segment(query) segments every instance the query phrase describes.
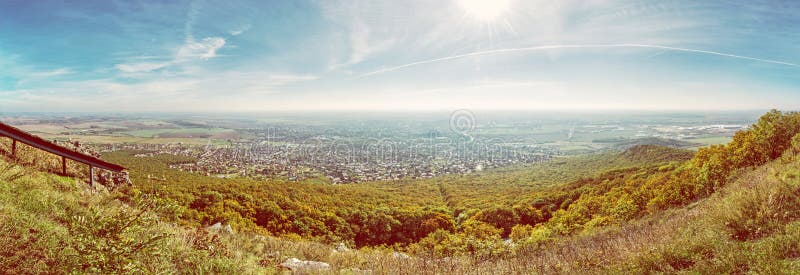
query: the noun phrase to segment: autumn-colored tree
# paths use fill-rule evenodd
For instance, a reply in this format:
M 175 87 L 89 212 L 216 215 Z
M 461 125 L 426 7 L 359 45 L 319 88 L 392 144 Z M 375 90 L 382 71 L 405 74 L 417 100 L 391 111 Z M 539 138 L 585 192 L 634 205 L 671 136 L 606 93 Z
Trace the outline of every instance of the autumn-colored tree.
M 494 208 L 483 210 L 473 217 L 474 220 L 480 221 L 502 230 L 500 234 L 504 237 L 511 233 L 511 229 L 517 224 L 519 224 L 519 217 L 516 212 L 512 209 L 501 207 L 494 207 Z

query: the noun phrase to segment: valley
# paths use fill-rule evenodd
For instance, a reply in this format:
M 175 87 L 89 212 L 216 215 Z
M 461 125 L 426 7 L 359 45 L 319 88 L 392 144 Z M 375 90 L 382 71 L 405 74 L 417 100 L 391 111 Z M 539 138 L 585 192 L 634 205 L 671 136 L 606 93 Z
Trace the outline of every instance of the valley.
M 233 233 L 214 233 L 227 242 L 284 244 L 274 250 L 285 254 L 275 257 L 265 251 L 259 268 L 271 269 L 291 256 L 307 260 L 334 261 L 339 270 L 350 268 L 394 273 L 404 269 L 392 255 L 406 255 L 399 260 L 420 269 L 419 263 L 435 270 L 448 267 L 452 270 L 501 269 L 512 273 L 535 270 L 546 273 L 591 268 L 595 253 L 616 253 L 617 248 L 631 251 L 600 264 L 605 268 L 667 271 L 688 268 L 722 268 L 690 249 L 676 259 L 655 257 L 648 253 L 673 253 L 668 250 L 638 253 L 636 248 L 652 245 L 666 249 L 684 249 L 674 247 L 682 238 L 661 225 L 677 219 L 688 226 L 702 224 L 714 225 L 718 221 L 694 218 L 696 211 L 710 211 L 718 219 L 759 219 L 718 207 L 721 203 L 743 203 L 746 199 L 728 199 L 727 190 L 743 184 L 756 171 L 767 171 L 769 180 L 760 180 L 758 184 L 782 182 L 788 187 L 773 192 L 792 190 L 795 141 L 800 129 L 796 114 L 773 111 L 761 117 L 754 126 L 739 131 L 728 145 L 703 147 L 695 151 L 682 140 L 646 139 L 582 155 L 556 153 L 532 163 L 523 162 L 481 170 L 430 177 L 364 181 L 340 185 L 321 175 L 306 178 L 237 174 L 225 177 L 186 169 L 186 165 L 200 162 L 203 156 L 185 153 L 217 146 L 215 154 L 234 143 L 218 145 L 165 144 L 154 148 L 152 144 L 126 143 L 82 145 L 102 153 L 102 159 L 128 167 L 133 186 L 103 186 L 103 193 L 133 207 L 143 207 L 153 217 L 178 227 L 174 230 L 211 228 L 215 223 L 230 227 Z M 756 231 L 747 223 L 725 225 L 734 240 L 782 232 L 783 220 L 753 220 L 774 227 L 770 233 Z M 359 262 L 340 262 L 343 255 L 315 252 L 318 256 L 285 251 L 286 245 L 308 247 L 316 251 L 327 246 L 350 247 Z M 43 157 L 32 152 L 22 154 L 17 161 L 39 163 L 36 169 L 48 169 Z M 9 171 L 23 169 L 22 181 L 35 182 L 43 189 L 49 184 L 24 175 L 42 175 L 38 172 L 12 165 Z M 727 238 L 713 237 L 701 251 L 724 249 Z M 71 167 L 69 175 L 86 178 L 85 172 Z M 773 246 L 763 246 L 765 253 L 776 253 Z M 260 255 L 228 247 L 242 255 Z M 155 199 L 157 207 L 140 203 Z M 0 149 L 7 152 L 10 144 L 3 142 Z M 558 263 L 551 262 L 548 257 L 566 259 Z M 790 268 L 794 262 L 788 261 L 779 268 Z M 656 241 L 667 236 L 675 240 L 667 242 Z M 788 230 L 781 238 L 795 238 Z M 787 213 L 787 225 L 795 218 Z M 427 263 L 449 258 L 448 262 Z M 662 146 L 662 142 L 669 142 L 673 147 Z M 750 268 L 768 268 L 759 264 Z M 774 168 L 756 168 L 763 165 Z

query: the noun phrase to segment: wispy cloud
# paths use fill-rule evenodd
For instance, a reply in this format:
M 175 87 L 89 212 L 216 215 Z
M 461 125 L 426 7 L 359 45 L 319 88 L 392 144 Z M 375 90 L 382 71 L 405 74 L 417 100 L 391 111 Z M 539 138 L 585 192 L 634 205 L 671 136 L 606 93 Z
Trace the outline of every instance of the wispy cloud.
M 123 63 L 115 65 L 115 68 L 123 72 L 128 73 L 132 73 L 147 72 L 160 69 L 165 67 L 171 64 L 171 62 L 142 62 L 138 63 Z
M 74 72 L 71 69 L 67 68 L 59 68 L 57 69 L 48 71 L 44 71 L 33 73 L 32 75 L 36 77 L 49 77 L 60 76 L 70 74 Z
M 382 21 L 388 19 L 383 16 L 375 14 L 375 12 L 385 12 L 387 7 L 385 3 L 374 2 L 374 3 L 355 1 L 331 1 L 327 2 L 322 2 L 323 13 L 327 19 L 344 28 L 345 34 L 343 35 L 346 39 L 347 55 L 344 57 L 336 57 L 334 63 L 330 65 L 330 69 L 335 69 L 361 63 L 377 54 L 390 50 L 398 41 L 394 33 L 394 29 L 388 27 Z M 391 14 L 386 14 L 389 19 Z M 374 9 L 380 6 L 380 10 Z
M 371 30 L 363 21 L 356 19 L 351 26 L 350 38 L 351 50 L 351 54 L 347 64 L 356 64 L 361 62 L 371 55 L 386 50 L 395 42 L 394 39 L 388 39 L 377 41 L 371 41 Z
M 251 24 L 245 24 L 235 29 L 230 31 L 229 34 L 233 36 L 237 36 L 249 30 L 252 26 Z
M 745 56 L 714 51 L 676 47 L 658 45 L 638 44 L 585 44 L 581 45 L 550 45 L 515 48 L 508 48 L 473 52 L 426 60 L 409 63 L 378 70 L 362 74 L 358 77 L 365 77 L 395 71 L 405 68 L 434 63 L 443 62 L 464 58 L 478 56 L 537 51 L 560 49 L 592 49 L 615 48 L 645 48 L 694 53 L 712 55 L 745 60 L 769 63 L 795 67 L 800 67 L 800 64 L 783 61 Z
M 176 49 L 172 59 L 168 61 L 156 62 L 140 62 L 135 60 L 142 58 L 138 57 L 132 58 L 132 62 L 121 63 L 114 66 L 115 68 L 125 73 L 144 73 L 159 70 L 171 66 L 176 65 L 198 59 L 207 60 L 218 56 L 217 51 L 226 45 L 226 39 L 219 37 L 207 37 L 199 41 L 196 41 L 193 33 L 197 18 L 202 10 L 202 1 L 196 0 L 191 2 L 187 12 L 186 19 L 184 26 L 184 41 L 182 45 Z M 244 31 L 243 28 L 237 35 Z
M 194 33 L 194 26 L 196 22 L 198 16 L 202 9 L 203 5 L 203 0 L 192 0 L 188 9 L 184 26 L 184 34 L 186 43 L 192 42 L 195 40 L 193 35 Z
M 6 74 L 7 77 L 10 76 L 18 77 L 19 79 L 16 84 L 16 86 L 21 87 L 27 86 L 32 84 L 35 85 L 40 85 L 46 83 L 51 83 L 59 79 L 62 79 L 76 72 L 69 68 L 61 68 L 50 70 L 44 70 L 27 66 L 17 66 L 14 70 Z
M 193 58 L 197 58 L 208 59 L 217 56 L 217 50 L 221 48 L 226 44 L 226 40 L 220 37 L 207 37 L 202 40 L 197 42 L 193 41 L 188 41 L 177 51 L 176 59 L 180 61 Z
M 219 37 L 208 37 L 198 42 L 192 41 L 188 41 L 178 48 L 172 60 L 161 62 L 140 62 L 136 61 L 127 63 L 120 63 L 114 66 L 117 69 L 126 73 L 140 73 L 149 72 L 165 68 L 171 66 L 199 59 L 207 60 L 218 56 L 216 52 L 226 44 L 226 39 Z
M 38 106 L 51 106 L 50 111 L 81 111 L 89 109 L 124 111 L 149 110 L 167 110 L 187 111 L 200 106 L 208 110 L 220 110 L 234 108 L 223 103 L 236 102 L 256 105 L 267 100 L 279 103 L 281 88 L 319 79 L 317 76 L 309 75 L 279 74 L 261 71 L 231 71 L 223 73 L 208 73 L 191 77 L 156 78 L 130 83 L 121 83 L 112 78 L 90 80 L 61 82 L 58 89 L 43 87 L 17 90 L 13 92 L 16 96 L 0 99 L 0 103 L 15 102 L 14 108 L 26 109 Z M 98 97 L 97 92 L 104 96 Z

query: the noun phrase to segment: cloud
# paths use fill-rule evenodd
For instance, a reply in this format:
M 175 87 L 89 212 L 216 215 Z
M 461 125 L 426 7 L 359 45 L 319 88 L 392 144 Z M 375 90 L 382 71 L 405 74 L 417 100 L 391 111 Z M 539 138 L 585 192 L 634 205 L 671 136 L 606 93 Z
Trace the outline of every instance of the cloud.
M 525 52 L 560 49 L 593 49 L 616 48 L 644 48 L 683 52 L 720 56 L 730 58 L 754 61 L 796 67 L 800 67 L 800 64 L 777 60 L 759 58 L 739 55 L 714 51 L 676 47 L 658 45 L 640 44 L 582 44 L 578 45 L 549 45 L 514 48 L 507 48 L 473 52 L 414 62 L 386 68 L 362 74 L 358 77 L 366 77 L 374 75 L 381 74 L 405 68 L 428 64 L 448 61 L 470 57 L 478 56 Z
M 356 64 L 362 62 L 369 56 L 387 49 L 394 43 L 394 39 L 389 39 L 377 41 L 370 41 L 371 30 L 362 20 L 354 20 L 351 26 L 350 38 L 351 50 L 351 54 L 347 64 Z
M 314 80 L 318 79 L 318 77 L 313 75 L 304 75 L 284 74 L 273 74 L 268 77 L 269 80 L 277 82 L 283 84 L 302 81 L 307 81 Z
M 194 41 L 193 31 L 197 16 L 198 16 L 202 9 L 202 1 L 196 0 L 191 2 L 187 13 L 186 20 L 184 27 L 184 32 L 186 43 Z
M 226 40 L 221 37 L 207 37 L 197 42 L 193 34 L 197 18 L 202 10 L 202 1 L 192 1 L 188 9 L 184 26 L 184 42 L 175 52 L 172 60 L 163 62 L 142 62 L 136 61 L 117 64 L 114 67 L 120 71 L 127 73 L 144 73 L 154 71 L 171 66 L 197 59 L 207 60 L 211 58 L 217 57 L 217 51 L 226 44 Z M 236 35 L 240 34 L 251 26 L 248 25 L 237 31 Z M 141 57 L 130 58 L 133 59 L 141 59 Z
M 251 28 L 251 24 L 247 24 L 240 27 L 230 31 L 229 34 L 233 36 L 237 36 L 247 31 Z
M 173 59 L 174 60 L 163 62 L 141 62 L 121 63 L 114 66 L 117 69 L 125 73 L 143 73 L 158 70 L 170 66 L 198 59 L 208 60 L 217 56 L 217 51 L 225 45 L 226 41 L 225 39 L 218 37 L 208 37 L 199 42 L 188 41 L 181 46 L 177 51 Z
M 222 48 L 225 44 L 226 40 L 220 37 L 208 37 L 198 42 L 192 41 L 188 41 L 178 50 L 176 58 L 178 60 L 183 60 L 191 58 L 198 58 L 207 59 L 215 57 L 218 49 Z
M 34 73 L 33 76 L 38 77 L 52 77 L 65 75 L 73 73 L 71 69 L 67 68 L 60 68 L 53 70 Z
M 279 101 L 286 94 L 280 94 L 284 89 L 293 85 L 318 79 L 315 75 L 275 73 L 264 71 L 229 71 L 227 72 L 206 72 L 184 77 L 156 78 L 133 82 L 122 83 L 114 78 L 107 78 L 90 80 L 62 81 L 57 88 L 47 87 L 38 87 L 8 91 L 0 90 L 0 107 L 6 104 L 15 110 L 27 110 L 44 109 L 52 111 L 83 111 L 87 110 L 110 111 L 154 111 L 161 110 L 184 111 L 211 110 L 236 110 L 235 104 L 248 104 L 252 106 Z
M 69 75 L 74 73 L 72 69 L 66 68 L 60 68 L 53 70 L 39 70 L 35 68 L 28 66 L 24 66 L 20 67 L 17 67 L 17 71 L 11 71 L 9 75 L 17 75 L 19 79 L 16 84 L 16 86 L 26 86 L 30 84 L 36 85 L 52 81 L 57 79 L 62 76 Z
M 334 25 L 342 27 L 337 40 L 346 41 L 345 51 L 335 53 L 344 56 L 337 56 L 332 59 L 329 69 L 335 69 L 361 63 L 377 54 L 391 49 L 399 40 L 396 34 L 396 29 L 385 24 L 397 15 L 392 13 L 393 9 L 391 3 L 347 1 L 322 1 L 320 6 L 326 19 L 331 21 Z
M 140 63 L 118 64 L 114 66 L 119 70 L 128 73 L 147 72 L 163 68 L 169 65 L 172 62 L 142 62 Z

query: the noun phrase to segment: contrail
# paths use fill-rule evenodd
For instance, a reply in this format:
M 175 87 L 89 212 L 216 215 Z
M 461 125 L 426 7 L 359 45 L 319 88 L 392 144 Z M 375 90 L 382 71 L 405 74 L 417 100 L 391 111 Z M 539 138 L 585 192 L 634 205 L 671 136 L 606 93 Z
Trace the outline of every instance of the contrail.
M 409 67 L 452 60 L 457 59 L 474 56 L 489 55 L 518 52 L 546 50 L 553 49 L 588 48 L 643 48 L 658 49 L 714 55 L 732 58 L 784 65 L 795 67 L 800 67 L 800 64 L 768 59 L 764 59 L 739 55 L 713 51 L 685 48 L 656 45 L 642 44 L 577 44 L 575 45 L 550 45 L 490 50 L 473 52 L 469 53 L 427 60 L 410 63 L 369 72 L 358 76 L 358 78 L 381 74 Z

